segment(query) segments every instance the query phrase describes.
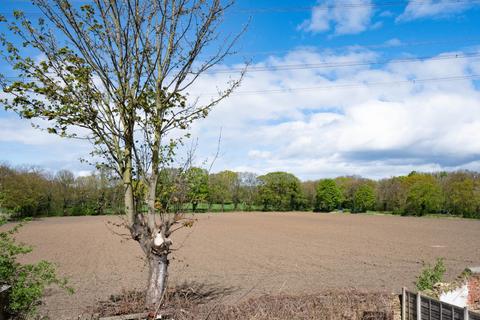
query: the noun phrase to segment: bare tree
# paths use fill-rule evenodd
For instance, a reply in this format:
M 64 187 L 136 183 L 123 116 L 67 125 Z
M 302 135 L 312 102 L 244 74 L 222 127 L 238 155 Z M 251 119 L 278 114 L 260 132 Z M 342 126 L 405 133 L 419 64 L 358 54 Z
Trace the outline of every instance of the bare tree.
M 174 137 L 168 134 L 175 130 L 187 130 L 194 120 L 205 117 L 214 105 L 227 97 L 238 86 L 243 75 L 224 84 L 225 88 L 207 102 L 187 94 L 201 76 L 228 56 L 241 33 L 229 35 L 221 29 L 225 12 L 234 2 L 217 0 L 93 0 L 88 4 L 80 6 L 70 0 L 31 0 L 43 16 L 33 23 L 23 12 L 14 12 L 14 19 L 0 18 L 8 27 L 9 32 L 1 36 L 3 56 L 17 72 L 14 78 L 3 76 L 1 82 L 6 97 L 1 104 L 27 119 L 43 119 L 48 132 L 62 136 L 88 139 L 94 144 L 93 159 L 104 159 L 96 165 L 107 166 L 114 170 L 123 181 L 126 222 L 132 238 L 138 241 L 149 262 L 149 276 L 146 303 L 153 304 L 159 301 L 166 287 L 172 232 L 182 226 L 190 224 L 181 213 L 163 210 L 156 198 L 160 170 L 172 161 L 177 146 L 187 134 Z

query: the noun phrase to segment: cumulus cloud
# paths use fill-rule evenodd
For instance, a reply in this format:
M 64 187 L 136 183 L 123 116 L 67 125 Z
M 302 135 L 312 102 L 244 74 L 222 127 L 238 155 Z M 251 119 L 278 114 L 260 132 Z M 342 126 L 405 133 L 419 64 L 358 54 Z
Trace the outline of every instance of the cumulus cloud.
M 334 29 L 335 34 L 339 35 L 346 34 L 355 34 L 365 31 L 370 25 L 373 12 L 373 5 L 371 0 L 360 0 L 352 4 L 345 4 L 344 2 L 337 0 L 328 0 L 324 1 L 319 1 L 316 6 L 313 7 L 310 18 L 304 21 L 299 27 L 299 29 L 309 32 L 317 33 L 324 32 Z
M 475 59 L 443 59 L 462 52 L 449 52 L 427 60 L 385 64 L 380 67 L 364 62 L 382 58 L 368 50 L 352 49 L 342 53 L 328 51 L 316 52 L 306 50 L 294 51 L 281 58 L 273 57 L 259 65 L 331 64 L 327 67 L 276 71 L 256 72 L 248 73 L 240 91 L 217 107 L 209 117 L 195 126 L 193 131 L 206 151 L 214 138 L 210 131 L 221 123 L 223 127 L 223 156 L 216 164 L 216 169 L 250 170 L 261 173 L 276 170 L 290 171 L 305 179 L 346 174 L 358 174 L 378 178 L 413 171 L 452 170 L 462 168 L 480 170 L 480 142 L 475 133 L 480 131 L 480 92 L 472 79 L 464 78 L 479 66 Z M 208 92 L 208 83 L 224 83 L 225 75 L 212 75 L 198 87 L 199 92 Z M 452 76 L 461 76 L 455 80 L 441 80 Z M 273 91 L 286 88 L 301 88 L 297 90 Z M 431 79 L 419 83 L 412 79 Z
M 355 174 L 376 178 L 407 173 L 412 170 L 425 171 L 465 169 L 480 170 L 480 141 L 477 136 L 480 131 L 480 90 L 477 82 L 466 76 L 480 72 L 480 62 L 474 58 L 442 59 L 448 57 L 461 56 L 462 52 L 447 52 L 431 59 L 375 64 L 370 63 L 384 59 L 376 52 L 360 48 L 351 48 L 344 51 L 317 51 L 305 49 L 293 51 L 283 56 L 272 56 L 252 66 L 252 72 L 247 73 L 240 89 L 229 98 L 214 108 L 209 117 L 194 124 L 192 134 L 198 140 L 197 157 L 199 164 L 216 154 L 219 134 L 221 130 L 220 153 L 214 164 L 213 171 L 226 169 L 264 173 L 277 170 L 289 171 L 304 179 L 314 179 L 322 177 Z M 73 159 L 62 158 L 60 152 L 77 155 L 82 149 L 74 142 L 63 144 L 19 123 L 8 125 L 9 119 L 0 123 L 1 146 L 10 141 L 20 144 L 34 144 L 43 150 L 42 156 L 50 155 L 51 161 L 62 161 L 63 165 L 49 165 L 60 168 Z M 200 102 L 211 99 L 215 84 L 220 86 L 239 74 L 223 73 L 205 74 L 190 92 L 192 99 L 200 94 Z M 222 70 L 239 68 L 234 66 L 221 66 Z M 35 158 L 22 162 L 39 164 Z M 455 80 L 443 80 L 452 76 L 461 76 Z M 422 82 L 414 79 L 431 79 Z M 393 46 L 399 41 L 391 40 Z M 298 68 L 307 65 L 311 67 Z
M 478 2 L 442 0 L 429 0 L 420 2 L 413 0 L 409 0 L 407 5 L 402 15 L 397 18 L 397 21 L 406 21 L 413 20 L 421 18 L 430 17 L 447 17 L 457 13 L 462 12 L 478 4 Z

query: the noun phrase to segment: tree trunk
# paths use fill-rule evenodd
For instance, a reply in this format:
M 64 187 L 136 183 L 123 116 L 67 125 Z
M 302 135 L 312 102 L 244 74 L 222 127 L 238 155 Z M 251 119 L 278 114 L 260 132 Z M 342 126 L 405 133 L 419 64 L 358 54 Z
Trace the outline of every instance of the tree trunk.
M 167 285 L 168 275 L 168 266 L 169 262 L 167 254 L 158 255 L 152 254 L 149 258 L 149 274 L 147 290 L 146 295 L 146 306 L 154 306 L 160 302 Z
M 128 226 L 132 231 L 135 226 L 135 200 L 132 183 L 132 169 L 131 150 L 127 148 L 125 151 L 127 161 L 126 162 L 126 166 L 122 172 L 122 176 L 124 187 L 124 211 L 127 217 Z

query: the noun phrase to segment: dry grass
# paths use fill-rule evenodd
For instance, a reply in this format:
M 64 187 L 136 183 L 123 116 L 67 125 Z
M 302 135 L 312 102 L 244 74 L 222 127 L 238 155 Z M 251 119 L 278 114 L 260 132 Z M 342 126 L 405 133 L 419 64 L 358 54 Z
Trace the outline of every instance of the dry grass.
M 142 292 L 130 291 L 125 291 L 118 295 L 112 295 L 108 300 L 99 302 L 96 306 L 93 307 L 93 312 L 85 312 L 88 313 L 92 313 L 100 317 L 122 315 L 135 313 L 139 313 L 148 311 L 144 306 L 145 296 Z
M 170 319 L 183 320 L 203 319 L 216 320 L 226 319 L 239 320 L 322 319 L 338 320 L 342 319 L 357 320 L 392 320 L 396 306 L 394 295 L 353 290 L 332 291 L 316 294 L 290 295 L 265 295 L 252 298 L 237 304 L 226 304 L 221 302 L 221 298 L 228 294 L 230 289 L 222 289 L 212 286 L 195 284 L 185 285 L 169 290 L 158 314 L 166 316 Z M 145 312 L 143 305 L 144 298 L 143 294 L 131 292 L 116 297 L 112 297 L 109 301 L 99 304 L 95 310 L 99 315 L 104 316 Z
M 207 285 L 193 282 L 191 283 L 185 283 L 168 289 L 158 314 L 174 314 L 178 310 L 193 309 L 198 306 L 205 305 L 213 305 L 233 292 L 234 288 L 223 287 L 211 284 Z M 112 295 L 108 300 L 99 302 L 93 309 L 93 313 L 102 317 L 107 316 L 123 315 L 128 314 L 149 312 L 153 311 L 145 308 L 145 296 L 144 292 L 132 291 L 125 291 L 118 295 Z
M 258 320 L 303 319 L 329 319 L 334 320 L 347 319 L 351 320 L 372 319 L 381 319 L 388 320 L 393 319 L 394 309 L 393 296 L 384 294 L 360 292 L 353 290 L 348 291 L 336 291 L 320 294 L 298 295 L 267 295 L 250 299 L 237 305 L 204 305 L 188 310 L 177 309 L 172 318 L 179 319 L 208 319 L 213 320 L 230 319 L 239 320 L 243 319 Z

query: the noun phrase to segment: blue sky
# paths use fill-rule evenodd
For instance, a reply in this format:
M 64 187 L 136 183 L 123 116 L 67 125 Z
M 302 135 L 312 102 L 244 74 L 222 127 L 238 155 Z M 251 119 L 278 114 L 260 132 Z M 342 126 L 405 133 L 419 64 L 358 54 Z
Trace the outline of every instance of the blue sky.
M 213 171 L 225 169 L 263 173 L 275 170 L 289 171 L 304 179 L 353 174 L 377 178 L 407 173 L 413 170 L 426 171 L 468 169 L 480 171 L 480 91 L 476 75 L 480 75 L 480 1 L 426 0 L 394 1 L 353 0 L 301 1 L 239 0 L 226 17 L 225 33 L 238 29 L 250 19 L 249 29 L 239 44 L 237 55 L 228 59 L 220 69 L 225 70 L 235 69 L 246 60 L 252 61 L 251 69 L 237 93 L 217 107 L 208 118 L 194 125 L 192 132 L 199 145 L 196 157 L 199 164 L 213 157 L 220 130 L 222 134 L 220 156 L 214 164 Z M 78 161 L 79 157 L 88 157 L 89 145 L 82 142 L 61 139 L 33 129 L 28 122 L 2 110 L 0 114 L 0 159 L 13 165 L 32 164 L 51 170 L 70 169 L 81 175 L 92 169 Z M 230 73 L 212 73 L 201 79 L 191 94 L 212 92 L 212 84 L 222 88 Z M 24 1 L 5 1 L 0 12 L 4 14 L 14 9 L 23 9 L 34 18 L 39 14 Z

